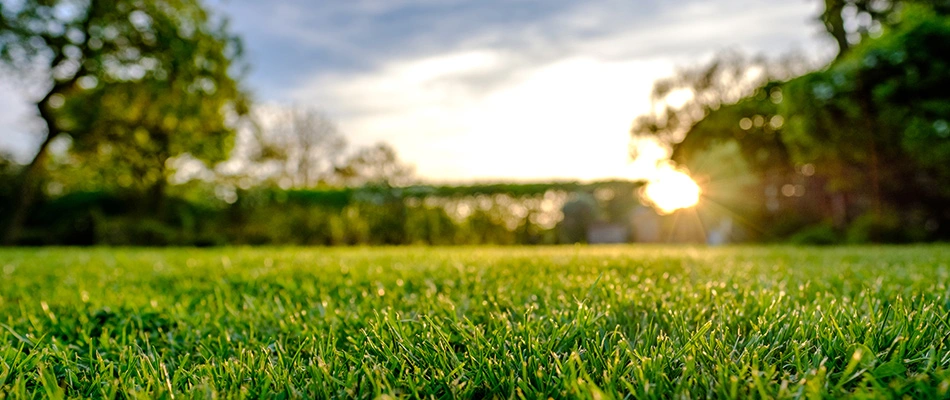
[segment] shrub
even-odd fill
[[[789,238],[790,243],[801,245],[832,245],[840,242],[840,236],[836,229],[829,223],[822,223],[822,224],[810,226],[800,230]]]
[[[850,225],[847,231],[847,242],[856,244],[861,243],[894,243],[905,242],[907,239],[907,235],[902,227],[900,216],[893,212],[882,212],[878,214],[872,212],[863,215],[855,219]]]

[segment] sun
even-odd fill
[[[694,206],[698,203],[701,192],[700,188],[690,176],[683,172],[672,168],[665,168],[658,171],[656,174],[645,187],[643,193],[648,200],[663,214],[669,214],[676,210]]]

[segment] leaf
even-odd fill
[[[882,364],[875,368],[872,373],[875,378],[882,378],[895,376],[903,374],[906,372],[906,368],[902,363],[897,360],[893,360]]]

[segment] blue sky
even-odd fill
[[[812,54],[826,54],[830,46],[815,19],[822,2],[815,0],[626,1],[510,0],[391,0],[303,1],[214,0],[212,6],[230,17],[235,31],[243,37],[251,70],[246,83],[259,102],[314,107],[327,111],[354,146],[383,141],[393,144],[403,159],[415,165],[420,177],[438,181],[576,179],[628,177],[627,132],[633,119],[646,110],[651,82],[672,73],[676,67],[706,61],[717,51],[732,49],[775,56],[797,50]],[[27,158],[36,137],[29,134],[31,111],[12,78],[0,76],[0,91],[12,94],[0,97],[0,147]]]

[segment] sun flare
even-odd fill
[[[672,168],[660,169],[652,180],[645,186],[644,193],[645,197],[663,214],[669,214],[676,210],[694,206],[698,203],[701,193],[701,189],[690,176],[683,172]]]

